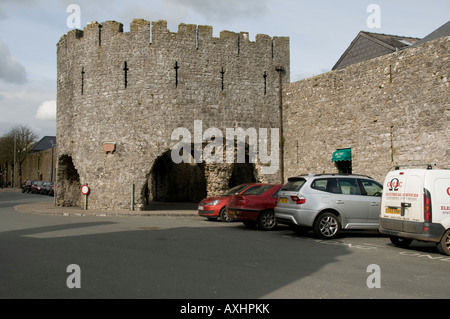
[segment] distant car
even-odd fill
[[[223,221],[231,221],[228,215],[226,207],[227,206],[229,197],[236,194],[241,194],[253,188],[258,186],[259,184],[248,183],[239,185],[232,188],[226,192],[221,196],[212,197],[206,198],[201,201],[198,206],[198,212],[199,216],[205,217],[211,220],[215,220],[219,218]]]
[[[276,185],[272,184],[260,184],[260,185],[240,195],[234,195],[230,197],[229,202],[227,206],[228,214],[232,220],[238,221],[242,221],[244,225],[250,227],[259,226],[265,230],[273,230],[277,225],[274,213],[274,209],[277,203],[278,192],[283,185],[281,184]]]
[[[54,182],[52,182],[49,187],[48,194],[46,195],[53,196],[54,196]]]
[[[27,180],[27,182],[26,180],[22,186],[22,193],[29,193],[31,192],[31,188],[33,181],[29,180]]]
[[[40,194],[45,195],[51,195],[51,194],[53,190],[53,183],[48,182],[44,182],[42,187],[40,191]]]
[[[41,191],[44,187],[44,182],[42,181],[34,181],[31,186],[31,188],[30,192],[34,194],[41,194]]]

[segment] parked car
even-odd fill
[[[33,181],[30,192],[34,194],[41,194],[41,191],[44,187],[44,182],[42,181]]]
[[[370,177],[357,175],[323,174],[309,174],[290,178],[287,183],[279,192],[279,199],[275,211],[275,216],[278,223],[290,225],[297,233],[304,233],[312,229],[319,238],[331,239],[336,237],[342,229],[379,229],[379,216],[382,191],[382,185]]]
[[[31,192],[31,188],[33,181],[29,180],[27,180],[27,182],[26,180],[22,186],[22,193],[29,193]]]
[[[241,221],[248,227],[260,226],[264,230],[273,230],[277,225],[274,214],[274,208],[277,203],[278,192],[283,185],[281,184],[276,185],[272,184],[259,184],[258,187],[255,187],[247,191],[243,194],[231,196],[227,206],[228,213],[231,219],[237,221]]]
[[[44,182],[42,187],[40,191],[40,194],[47,195],[53,195],[53,183],[49,182]]]
[[[46,195],[53,196],[55,195],[54,190],[54,182],[51,182],[50,185],[48,192],[48,194]]]
[[[436,243],[438,249],[442,254],[450,255],[450,170],[416,169],[400,169],[389,172],[385,179],[380,216],[380,232],[389,236],[392,243],[400,247],[408,247],[413,240],[417,240]]]
[[[227,207],[229,197],[232,195],[245,193],[247,191],[255,187],[259,187],[255,184],[250,183],[248,184],[243,184],[236,186],[232,188],[226,192],[221,196],[211,197],[201,200],[198,206],[198,212],[199,216],[205,217],[211,220],[215,220],[219,218],[223,221],[231,221],[228,215],[226,205]]]

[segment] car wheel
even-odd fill
[[[409,246],[412,242],[412,240],[410,239],[402,238],[394,236],[389,236],[391,243],[398,247],[405,248]]]
[[[258,225],[265,230],[270,231],[268,230],[273,230],[277,225],[276,218],[275,220],[275,215],[273,211],[264,211],[259,215],[258,220]]]
[[[340,223],[337,216],[331,213],[322,213],[316,220],[314,224],[314,233],[321,238],[326,239],[332,239],[336,237],[340,231]]]
[[[231,222],[232,220],[228,214],[228,212],[225,206],[224,208],[221,209],[223,210],[221,210],[219,215],[221,220],[225,222]]]
[[[437,243],[437,247],[440,253],[447,255],[450,255],[450,230],[447,230],[439,243]]]

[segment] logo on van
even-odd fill
[[[450,186],[447,190],[447,193],[450,197]]]
[[[388,189],[389,187],[389,191],[398,191],[399,187],[401,187],[403,183],[401,182],[396,178],[395,178],[388,182],[387,185]]]

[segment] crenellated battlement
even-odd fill
[[[72,30],[68,34],[63,36],[58,43],[58,47],[67,46],[84,41],[90,45],[104,46],[119,37],[124,41],[135,41],[135,45],[149,45],[155,47],[163,47],[173,44],[173,42],[182,43],[185,48],[200,49],[204,46],[216,45],[218,46],[222,45],[227,47],[234,53],[240,54],[242,49],[246,48],[248,49],[255,48],[259,50],[264,47],[268,50],[275,51],[279,48],[284,51],[289,45],[289,38],[285,37],[273,37],[263,34],[256,35],[255,41],[250,41],[249,33],[245,32],[238,33],[229,31],[221,31],[219,37],[213,37],[213,26],[188,24],[180,23],[177,32],[171,32],[167,27],[167,21],[163,20],[152,22],[142,19],[134,19],[131,23],[129,32],[123,32],[123,24],[115,21],[107,21],[102,23],[94,22],[89,23],[83,30]]]

